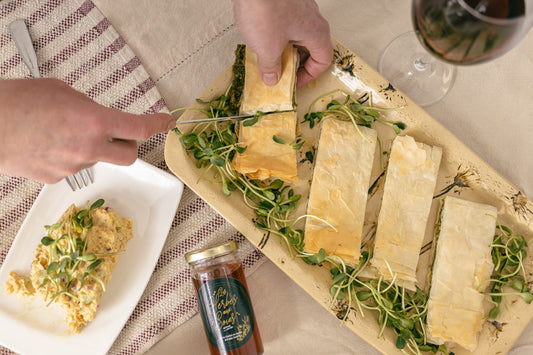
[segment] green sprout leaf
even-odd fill
[[[91,210],[97,209],[97,208],[101,207],[104,203],[105,202],[104,199],[99,199],[95,201],[90,207]]]
[[[395,124],[392,125],[394,131],[395,131],[396,134],[400,134],[401,133],[401,129]]]
[[[356,295],[357,299],[361,301],[365,301],[372,297],[372,293],[369,291],[360,291],[356,293]]]
[[[78,258],[83,261],[90,262],[94,261],[98,258],[97,257],[94,253],[89,253],[82,256],[79,256]]]
[[[509,282],[509,286],[517,291],[522,292],[524,287],[525,286],[523,281],[519,279],[515,279]]]
[[[323,262],[325,260],[326,256],[325,250],[321,248],[318,253],[307,257],[301,258],[305,261],[310,264],[319,264]]]
[[[53,239],[49,237],[43,237],[41,240],[41,242],[44,246],[48,246],[52,244],[53,242],[54,244],[54,239]]]
[[[195,143],[198,139],[197,135],[193,133],[189,133],[182,136],[182,139],[185,144],[190,144]]]
[[[46,224],[45,228],[47,231],[51,231],[59,229],[61,226],[61,224],[55,223],[57,224],[47,225]]]
[[[255,116],[251,118],[243,121],[242,124],[245,127],[247,127],[255,125],[258,121],[259,116]]]
[[[87,272],[89,273],[93,271],[95,269],[102,263],[103,259],[97,259],[97,260],[91,263],[87,268]]]
[[[318,258],[318,263],[320,263],[324,261],[326,257],[326,253],[324,249],[322,247],[317,254]]]
[[[271,189],[276,190],[280,189],[283,185],[283,181],[279,179],[275,179],[277,180],[272,181],[270,185],[269,186]]]
[[[406,129],[406,124],[402,122],[395,122],[394,125],[395,126],[399,129],[402,130]]]
[[[209,159],[212,164],[219,167],[223,167],[226,163],[226,161],[222,158],[218,156],[212,155]]]
[[[279,144],[286,144],[286,142],[280,138],[275,135],[273,137],[274,142],[278,143]]]
[[[222,188],[223,193],[227,196],[229,196],[231,195],[231,191],[229,186],[229,181],[224,181]]]
[[[338,300],[344,300],[346,297],[346,293],[342,290],[336,285],[333,285],[330,290],[331,295],[337,299]]]
[[[404,349],[406,345],[406,339],[400,336],[398,336],[396,340],[396,348],[400,349]]]
[[[199,135],[197,141],[201,148],[206,148],[207,145],[206,144],[205,140],[200,136]]]
[[[79,250],[76,250],[76,251],[70,254],[70,256],[69,256],[72,261],[76,261],[78,258],[80,254]]]
[[[302,121],[302,123],[309,122],[309,124],[310,128],[314,128],[315,124],[319,122],[323,119],[323,113],[321,112],[311,112],[304,115],[304,121]]]
[[[525,302],[529,304],[533,301],[533,294],[528,291],[529,292],[524,292],[520,293],[520,295]]]
[[[496,319],[500,311],[499,307],[498,306],[494,306],[489,312],[489,315],[488,315],[490,319]]]
[[[70,274],[66,272],[60,272],[52,276],[53,281],[55,279],[57,279],[66,278],[71,275]]]
[[[53,262],[49,264],[47,268],[47,274],[50,275],[55,272],[59,270],[60,268],[60,264],[57,262]]]
[[[340,283],[344,281],[347,277],[348,276],[344,273],[338,273],[333,279],[333,284],[335,285]]]

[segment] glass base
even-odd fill
[[[440,100],[446,95],[453,85],[456,74],[456,68],[452,65],[441,61],[431,55],[420,43],[415,32],[407,32],[394,39],[386,48],[379,59],[378,70],[383,76],[389,80],[392,85],[400,90],[416,103],[421,106],[428,106]]]

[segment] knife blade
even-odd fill
[[[236,119],[252,118],[255,115],[242,115],[238,116],[234,116],[220,117],[210,118],[196,119],[190,120],[176,121],[176,124],[198,123],[205,122],[220,121]]]

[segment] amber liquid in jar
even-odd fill
[[[248,288],[241,263],[240,264],[232,253],[223,256],[198,262],[193,267],[191,274],[194,285],[198,293],[198,300],[210,351],[214,355],[257,355],[263,353],[263,346],[249,296]]]

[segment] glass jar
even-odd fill
[[[253,310],[241,262],[237,258],[236,251],[238,247],[236,241],[231,241],[188,253],[184,256],[191,269],[191,275],[197,294],[200,311],[211,354],[216,355],[222,354],[239,355],[255,355],[263,353],[263,347]]]

